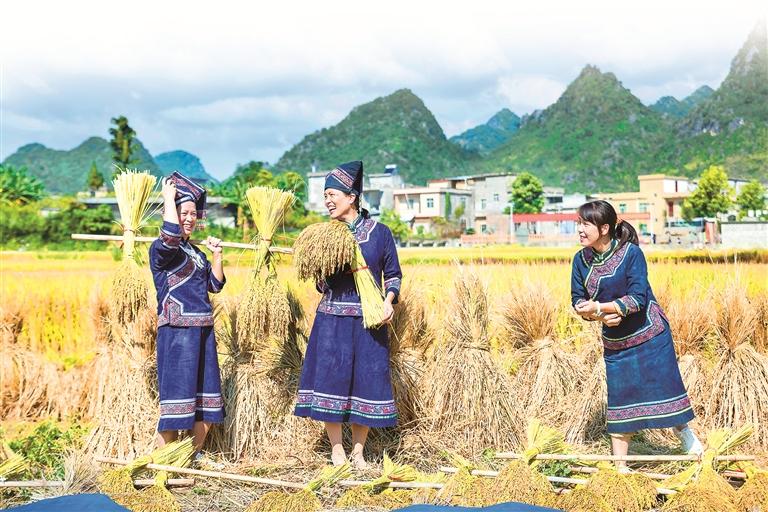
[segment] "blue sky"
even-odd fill
[[[386,2],[333,1],[223,2],[216,3],[135,0],[127,4],[99,1],[46,2],[29,0],[4,5],[3,29],[0,33],[0,158],[5,158],[23,144],[36,141],[56,149],[70,149],[92,135],[107,137],[110,117],[125,114],[152,154],[180,148],[198,155],[210,173],[220,178],[230,175],[236,164],[252,160],[274,161],[307,133],[339,122],[356,105],[404,87],[411,88],[431,109],[449,137],[484,121],[504,106],[521,115],[552,104],[587,62],[613,73],[647,105],[668,94],[681,98],[705,84],[716,88],[728,72],[729,64],[758,19],[767,17],[766,8],[757,0],[734,0],[709,6],[699,1],[644,1],[520,2],[500,1],[450,2],[393,0]]]

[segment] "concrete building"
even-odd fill
[[[463,188],[459,189],[439,186],[433,183],[426,187],[408,187],[393,191],[394,210],[401,219],[410,224],[411,228],[415,233],[420,227],[426,232],[433,232],[435,227],[435,218],[440,217],[445,219],[446,213],[451,212],[451,220],[458,220],[459,226],[465,229],[472,217],[472,191]],[[455,218],[456,207],[463,206],[464,211],[460,217]]]

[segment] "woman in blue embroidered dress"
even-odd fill
[[[332,448],[333,465],[343,464],[347,459],[342,443],[342,423],[351,422],[353,448],[351,454],[352,463],[361,470],[367,467],[363,452],[369,428],[395,426],[397,417],[391,382],[387,326],[367,329],[363,326],[361,301],[355,287],[353,274],[348,270],[329,277],[322,283],[318,283],[318,291],[323,293],[312,328],[301,375],[295,414],[324,422]],[[359,208],[363,181],[363,163],[356,161],[340,165],[327,175],[325,185],[325,204],[332,219],[346,222],[357,240],[369,269],[385,291],[383,325],[391,322],[400,288],[401,272],[393,236],[389,228],[369,218],[367,210]]]
[[[205,189],[176,171],[169,178],[163,181],[162,194],[164,203],[163,222],[159,237],[150,247],[150,264],[157,293],[158,313],[157,358],[160,410],[158,429],[158,442],[160,446],[176,439],[180,430],[191,430],[198,454],[212,424],[223,422],[224,414],[220,377],[213,325],[213,312],[207,293],[218,293],[223,288],[225,281],[220,240],[209,236],[204,243],[212,254],[212,263],[208,261],[204,253],[188,242],[190,236],[204,215],[206,199]]]
[[[640,429],[673,427],[687,453],[702,453],[702,445],[686,423],[695,417],[678,368],[669,324],[648,283],[646,262],[635,230],[631,225],[618,219],[614,209],[607,201],[590,201],[578,209],[578,231],[580,244],[584,247],[574,256],[571,283],[572,305],[583,319],[601,321],[608,394],[607,425],[614,455],[626,455],[632,434]],[[616,464],[624,468],[624,462]]]

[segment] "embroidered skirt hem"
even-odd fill
[[[349,422],[374,427],[390,427],[397,424],[397,413],[392,391],[387,333],[386,328],[365,329],[360,316],[336,316],[318,311],[311,331],[301,375],[295,415],[330,422]]]
[[[164,325],[158,328],[157,346],[158,376],[160,407],[160,417],[157,431],[188,430],[193,428],[195,422],[223,423],[225,415],[213,326],[197,327],[179,327]]]
[[[607,428],[608,433],[629,433],[643,429],[666,428],[682,425],[694,419],[692,407],[680,374],[669,327],[665,326],[663,332],[642,344],[622,350],[604,350],[608,391]]]

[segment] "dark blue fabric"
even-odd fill
[[[680,374],[668,322],[650,287],[647,277],[647,266],[642,250],[636,245],[629,242],[620,247],[614,240],[606,253],[598,254],[590,248],[581,249],[573,259],[571,285],[572,305],[587,300],[595,300],[601,303],[614,303],[623,316],[620,325],[613,327],[602,326],[602,335],[608,392],[607,429],[609,433],[628,433],[647,428],[665,428],[684,424],[695,417]]]
[[[562,510],[552,508],[537,506],[514,502],[507,502],[485,507],[467,507],[455,506],[433,505],[413,505],[395,510],[397,511],[418,512],[474,512],[478,511],[497,512],[556,512]]]
[[[178,327],[163,325],[158,328],[157,355],[160,413],[158,431],[187,430],[191,429],[196,421],[220,423],[224,420],[223,400],[221,394],[221,385],[214,330],[213,326],[201,327]]]
[[[670,331],[666,329],[663,333],[644,343],[627,349],[614,351],[606,349],[604,353],[608,390],[607,429],[608,433],[631,433],[642,429],[665,428],[683,425],[695,417],[680,374]]]
[[[158,239],[153,242],[149,251],[150,265],[157,294],[159,325],[188,326],[213,326],[213,312],[208,293],[219,293],[226,282],[226,278],[220,282],[213,273],[211,265],[204,252],[182,238],[181,229],[178,224],[163,222]]]
[[[19,512],[128,512],[128,509],[117,504],[107,496],[102,494],[79,494],[77,495],[63,496],[55,498],[51,498],[7,509]]]
[[[191,179],[185,176],[178,171],[174,171],[168,178],[176,185],[176,191],[175,204],[179,205],[184,202],[189,201],[195,202],[198,213],[198,219],[204,218],[206,207],[206,190]]]
[[[396,425],[397,419],[390,374],[388,340],[386,327],[375,329],[364,329],[361,317],[332,315],[318,312],[312,328],[300,379],[298,402],[295,411],[296,415],[321,421],[338,422],[351,422],[372,427],[386,427]]]
[[[353,161],[342,164],[338,166],[327,174],[324,189],[330,188],[338,190],[348,194],[353,193],[359,195],[363,189],[363,161]]]

